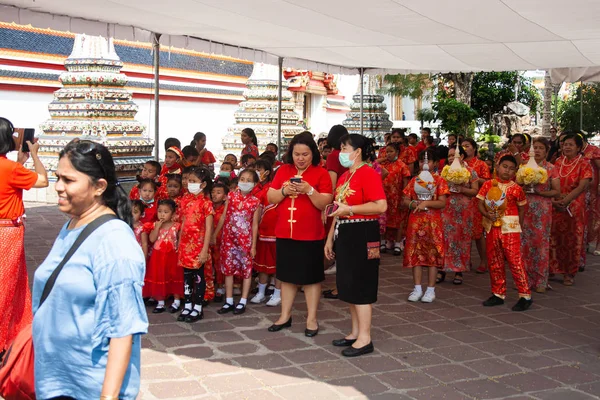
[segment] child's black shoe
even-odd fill
[[[504,300],[499,297],[492,295],[490,298],[483,302],[483,306],[488,307],[496,306],[505,304],[504,303]]]
[[[526,299],[522,297],[521,297],[517,303],[512,307],[512,311],[519,311],[517,312],[528,310],[526,309],[530,308],[533,302],[531,299]]]

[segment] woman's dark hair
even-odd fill
[[[525,146],[530,145],[531,145],[532,141],[532,136],[530,134],[526,133],[524,133],[525,141]]]
[[[260,180],[258,175],[256,171],[253,169],[245,169],[240,173],[238,178],[240,178],[244,175],[249,175],[251,176],[254,183],[259,183]]]
[[[156,161],[152,160],[148,161],[145,164],[152,166],[155,170],[157,175],[160,174],[162,167],[160,163]]]
[[[165,150],[169,149],[170,147],[174,147],[181,148],[181,143],[179,139],[171,137],[172,138],[167,138],[164,143],[164,146]]]
[[[205,181],[206,185],[203,191],[205,195],[209,195],[212,189],[213,184],[210,171],[206,167],[197,166],[190,167],[189,173],[197,177],[202,183]]]
[[[305,131],[301,133],[296,135],[292,139],[289,144],[288,149],[284,158],[284,162],[288,164],[294,164],[293,157],[293,150],[296,145],[304,145],[308,146],[311,151],[312,155],[312,165],[315,166],[319,165],[321,160],[320,151],[319,153],[318,147],[312,135],[309,131]],[[328,144],[330,143],[328,136]],[[339,148],[339,142],[338,144],[338,150]]]
[[[182,150],[184,157],[185,158],[196,156],[199,156],[199,152],[197,151],[195,147],[191,146],[185,146]]]
[[[148,185],[148,184],[152,186],[155,192],[157,191],[159,186],[161,184],[152,179],[147,178],[145,179],[139,179],[138,188],[139,189],[141,190],[143,186]]]
[[[341,144],[350,145],[354,150],[361,149],[361,157],[362,161],[372,161],[376,159],[375,152],[374,144],[374,140],[358,134],[351,134],[341,137],[340,141]]]
[[[405,136],[406,129],[404,128],[395,128],[389,133],[390,137],[395,133],[399,133],[402,138],[406,137]]]
[[[348,135],[347,129],[342,125],[333,125],[330,130],[327,137],[327,142],[333,149],[340,150],[341,144],[340,140],[343,136]]]
[[[447,159],[448,157],[449,148],[446,146],[442,145],[440,146],[436,146],[435,149],[436,152],[438,157],[438,160]]]
[[[513,134],[509,139],[509,143],[512,143],[513,141],[516,137],[520,137],[522,140],[524,145],[527,145],[528,141],[527,136],[526,138],[525,134],[519,133],[515,133],[517,134]]]
[[[427,156],[429,161],[439,162],[439,158],[438,154],[436,150],[432,148],[427,148],[419,153],[418,160],[420,161],[424,160],[425,156],[426,154]]]
[[[212,189],[220,188],[224,189],[225,194],[227,195],[229,192],[229,182],[225,183],[224,183],[220,181],[216,183],[215,183]]]
[[[118,182],[112,156],[106,147],[98,143],[92,141],[75,139],[67,144],[63,150],[59,153],[59,159],[67,157],[76,170],[88,176],[94,185],[101,179],[106,180],[107,184],[106,188],[102,195],[102,200],[106,206],[110,208],[118,217],[130,226],[132,225],[131,203],[125,191]]]
[[[457,134],[453,133],[451,133],[447,135],[447,138],[452,137],[456,138],[454,139],[458,139],[458,138]]]
[[[146,208],[145,202],[144,204],[142,200],[137,199],[131,201],[131,208],[134,209],[136,208],[139,209],[140,213],[144,214],[143,213],[147,207]]]
[[[466,158],[467,155],[466,152],[462,146],[458,146],[459,151],[459,155],[462,156]],[[448,154],[451,149],[455,149],[456,151],[456,146],[452,146],[454,147],[448,148]],[[456,158],[456,154],[455,152],[455,156]],[[447,157],[446,158],[447,160]]]
[[[175,201],[171,199],[163,199],[158,201],[158,206],[165,205],[171,208],[172,212],[175,212],[177,205]]]
[[[253,154],[247,153],[248,154],[244,154],[241,158],[241,162],[243,166],[245,164],[251,159],[257,160],[256,159],[256,158]]]
[[[399,153],[400,151],[400,144],[398,143],[389,143],[384,147],[390,147],[394,149],[395,151]]]
[[[461,140],[461,146],[462,144],[462,143],[467,142],[473,147],[475,151],[474,156],[477,156],[478,148],[478,146],[474,139],[470,138],[463,138],[462,142]]]
[[[260,168],[264,170],[269,172],[269,174],[267,178],[267,181],[271,181],[273,177],[273,173],[272,164],[267,160],[263,159],[259,159],[254,166],[255,170]]]
[[[508,161],[514,164],[516,168],[518,165],[516,158],[510,154],[508,154],[503,156],[502,156],[498,162],[497,165],[499,165],[504,161]]]
[[[276,151],[276,153],[278,152],[279,148],[277,145],[277,144],[270,142],[272,143],[268,143],[265,147],[267,147],[271,146],[275,147]]]
[[[166,176],[167,180],[167,184],[170,181],[174,181],[178,183],[181,187],[182,185],[182,175],[180,174],[167,174]]]
[[[207,135],[202,132],[196,132],[194,135],[193,140],[194,145],[196,142],[205,138],[206,136]]]
[[[422,139],[423,141],[426,145],[430,145],[434,143],[434,138],[430,136],[427,136]]]
[[[266,151],[261,154],[260,153],[259,159],[258,161],[262,160],[266,160],[268,162],[272,164],[274,164],[276,160],[276,156],[273,152],[269,151]]]
[[[579,133],[566,133],[568,134],[561,135],[561,143],[564,143],[565,140],[571,139],[575,141],[577,147],[581,150],[583,148],[584,142],[582,135]]]
[[[0,154],[4,155],[12,151],[16,150],[16,145],[13,138],[14,128],[13,124],[9,120],[5,118],[0,117]]]
[[[550,152],[549,151],[551,147],[549,140],[544,137],[537,137],[533,139],[533,144],[538,143],[542,144],[546,148],[546,152]]]
[[[253,129],[251,128],[244,128],[242,131],[242,132],[247,134],[251,139],[254,145],[257,146],[258,146],[257,138],[255,133]]]
[[[196,168],[196,166],[187,166],[189,167],[184,167],[182,170],[182,176],[186,174],[189,174],[190,173],[192,169]]]

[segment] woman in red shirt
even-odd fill
[[[280,167],[267,194],[269,204],[278,204],[277,211],[278,219],[275,227],[276,245],[276,278],[282,282],[281,296],[282,302],[282,310],[279,318],[268,330],[274,332],[291,326],[291,309],[299,286],[303,286],[307,305],[307,314],[305,336],[314,337],[318,332],[317,312],[324,272],[323,268],[325,231],[321,218],[321,213],[332,200],[332,187],[331,180],[326,170],[319,166],[320,158],[318,148],[310,132],[303,132],[292,139],[289,145],[285,164]]]
[[[336,188],[335,203],[339,208],[330,215],[335,217],[335,223],[330,229],[325,248],[326,257],[330,259],[336,258],[338,266],[336,281],[340,299],[350,304],[350,310],[352,318],[352,332],[342,339],[332,341],[334,346],[348,346],[342,352],[343,356],[352,357],[373,352],[374,348],[371,339],[372,304],[377,301],[380,253],[379,244],[380,236],[378,219],[380,214],[386,212],[387,202],[381,178],[367,163],[375,159],[375,153],[372,140],[361,135],[353,134],[341,138],[340,163],[350,170],[342,175]],[[334,253],[334,241],[337,253]]]
[[[214,172],[214,163],[216,162],[216,158],[214,157],[213,153],[206,149],[206,135],[201,132],[197,132],[194,136],[193,140],[195,144],[195,147],[199,154],[197,160],[197,165],[205,165],[210,171]]]
[[[0,355],[4,352],[8,346],[23,327],[32,322],[32,313],[31,294],[29,289],[24,246],[24,227],[23,223],[24,207],[22,199],[23,190],[47,187],[48,181],[47,174],[38,156],[39,144],[28,142],[30,153],[22,153],[20,144],[15,143],[13,124],[8,120],[0,117],[0,293],[0,308],[3,322],[0,326]],[[6,154],[17,149],[18,145],[18,163],[7,159]],[[30,154],[36,172],[27,169],[22,166],[28,159]]]

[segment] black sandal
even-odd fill
[[[234,310],[234,306],[232,304],[226,303],[216,312],[219,314],[225,314],[230,312]]]
[[[203,319],[203,310],[199,312],[195,309],[193,310],[192,310],[190,314],[185,318],[185,322],[189,323],[193,323],[198,321],[199,320]]]
[[[334,290],[328,290],[323,293],[324,297],[324,298],[329,299],[338,299],[339,294],[337,293],[333,294]]]
[[[189,316],[192,311],[191,309],[185,308],[184,309],[179,316],[178,315],[177,321],[181,321],[179,322],[185,321],[186,317]]]
[[[446,272],[444,271],[438,271],[436,279],[436,284],[438,284],[444,282],[446,277]]]
[[[463,282],[463,277],[462,273],[458,272],[460,273],[456,273],[455,275],[452,283],[455,285],[461,285]]]

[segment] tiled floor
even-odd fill
[[[347,360],[329,343],[349,330],[350,322],[347,307],[340,301],[322,300],[320,307],[320,334],[312,340],[303,336],[305,303],[301,296],[296,300],[293,329],[271,334],[266,329],[276,318],[279,309],[251,305],[243,316],[218,316],[216,304],[206,307],[205,319],[195,324],[178,323],[171,314],[149,315],[151,326],[143,341],[142,399],[327,399],[493,399],[498,398],[560,400],[599,399],[600,392],[600,257],[590,256],[587,270],[576,278],[576,286],[566,287],[557,281],[552,283],[554,290],[546,294],[535,295],[533,308],[524,313],[512,313],[510,308],[516,300],[516,292],[509,282],[509,297],[506,305],[490,309],[480,305],[489,294],[488,275],[466,274],[464,284],[457,287],[448,282],[437,287],[437,301],[431,304],[410,304],[405,300],[412,286],[410,272],[401,268],[401,259],[385,255],[382,261],[379,302],[374,306],[373,329],[375,354]],[[52,206],[29,204],[26,249],[30,270],[34,271],[44,258],[65,218]],[[328,277],[326,285],[331,285],[334,278]]]

